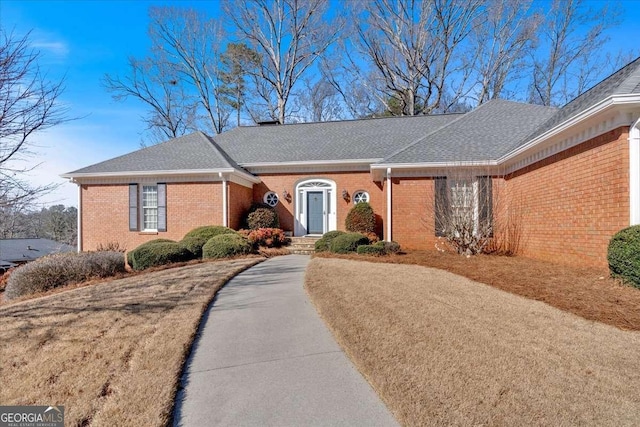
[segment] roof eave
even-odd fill
[[[257,183],[261,182],[259,178],[248,173],[232,168],[220,168],[216,169],[205,169],[183,170],[166,170],[144,171],[101,172],[99,173],[71,173],[61,174],[60,177],[73,181],[84,178],[99,178],[122,177],[137,177],[160,176],[173,176],[196,175],[196,176],[209,175],[228,174],[237,175],[253,183]]]

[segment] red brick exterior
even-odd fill
[[[434,178],[392,178],[392,238],[407,249],[435,249],[435,243],[437,239],[435,235],[434,198]]]
[[[287,231],[294,231],[295,214],[294,210],[295,200],[295,186],[301,181],[314,178],[331,180],[336,183],[337,195],[337,230],[344,230],[346,217],[349,211],[353,206],[353,200],[345,201],[342,197],[342,191],[346,189],[349,195],[353,196],[354,192],[361,190],[369,193],[371,206],[378,217],[378,228],[380,233],[382,232],[384,219],[386,215],[386,193],[384,187],[378,183],[374,183],[369,172],[353,172],[350,173],[289,174],[278,174],[260,175],[261,183],[254,185],[253,200],[257,202],[263,202],[264,194],[269,191],[274,191],[280,196],[280,202],[276,207],[279,216],[281,228]],[[291,194],[291,201],[283,201],[282,194],[284,190]]]
[[[145,233],[137,231],[129,231],[128,214],[129,185],[82,185],[82,216],[81,220],[82,246],[83,251],[95,250],[98,245],[114,242],[129,250],[147,241],[157,238],[179,240],[190,230],[198,226],[222,223],[222,209],[221,182],[207,183],[197,182],[193,183],[167,183],[167,232]]]
[[[507,176],[505,180],[507,193],[521,204],[523,214],[522,219],[525,240],[522,255],[568,264],[578,265],[607,266],[606,255],[608,243],[613,234],[629,225],[630,206],[629,201],[629,165],[628,128],[620,128],[606,133]]]
[[[228,211],[229,227],[236,229],[240,229],[243,225],[243,219],[244,215],[250,207],[253,199],[253,189],[231,182],[228,184],[228,193],[229,213]]]

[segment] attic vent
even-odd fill
[[[260,126],[268,126],[277,125],[281,124],[278,122],[280,121],[274,120],[270,121],[261,121],[256,123]]]

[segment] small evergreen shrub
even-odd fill
[[[110,277],[116,274],[125,272],[124,256],[121,252],[111,251],[103,251],[99,252],[71,253],[57,254],[43,257],[14,269],[9,277],[4,294],[7,301],[26,295],[50,290],[58,287],[81,282],[94,278]]]
[[[610,270],[612,276],[621,278],[626,282],[636,287],[640,288],[640,226],[633,226],[622,230],[615,234],[611,239],[608,248],[608,252],[607,256]]]
[[[202,258],[202,249],[204,245],[209,239],[205,237],[191,236],[190,237],[186,237],[182,239],[179,243],[187,249],[191,253],[193,258],[196,259]]]
[[[376,243],[373,245],[375,246],[383,247],[385,254],[395,254],[399,252],[400,252],[401,248],[399,244],[397,242],[393,241],[380,241]]]
[[[262,228],[280,228],[279,218],[275,209],[268,205],[260,203],[254,203],[245,216],[245,221],[247,229],[256,230]]]
[[[260,228],[256,230],[242,230],[238,233],[247,238],[254,248],[264,247],[269,248],[278,248],[288,243],[289,239],[285,235],[283,230],[276,228]]]
[[[153,244],[146,243],[129,252],[128,257],[131,267],[135,270],[144,270],[151,267],[163,265],[171,263],[188,261],[194,258],[192,253],[184,246],[176,242],[171,241],[169,242],[157,242]]]
[[[221,226],[215,225],[209,226],[204,226],[196,228],[190,231],[185,235],[183,239],[189,237],[195,237],[204,238],[206,242],[213,237],[224,234],[236,234],[236,231],[228,227]]]
[[[375,214],[369,203],[365,202],[362,202],[355,205],[349,212],[345,221],[345,226],[348,231],[366,234],[367,233],[375,233],[376,224],[375,221]]]
[[[386,253],[384,247],[379,245],[361,245],[357,247],[357,253],[363,255],[368,255],[379,256],[386,255]]]
[[[330,231],[324,234],[320,239],[316,241],[314,246],[316,252],[325,252],[330,250],[331,241],[338,236],[345,234],[345,232],[336,230],[334,231]]]
[[[154,239],[144,243],[135,248],[136,249],[144,248],[153,246],[157,244],[168,243],[175,243],[175,241],[169,239],[159,238],[158,239]],[[134,262],[132,252],[133,254],[133,250],[128,252],[126,257],[128,265],[132,267],[133,269],[133,264]]]
[[[223,258],[240,255],[245,255],[251,253],[252,249],[252,246],[246,238],[241,236],[238,234],[227,234],[216,236],[208,240],[206,244],[203,247],[203,258]]]
[[[345,233],[334,238],[330,245],[330,251],[334,253],[345,254],[357,251],[358,246],[363,245],[368,245],[369,241],[367,237],[359,233]]]

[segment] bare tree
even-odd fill
[[[68,109],[59,101],[64,88],[64,80],[57,82],[50,81],[41,70],[38,61],[41,54],[29,47],[29,34],[21,37],[0,28],[0,209],[20,203],[26,204],[53,190],[56,185],[33,186],[24,179],[25,174],[35,169],[37,165],[23,165],[30,156],[34,138],[37,133],[70,120],[66,116]]]
[[[224,4],[225,13],[234,23],[240,37],[250,48],[259,53],[262,58],[260,66],[252,74],[256,92],[272,119],[284,123],[288,115],[287,105],[299,80],[336,39],[342,27],[339,21],[330,22],[326,14],[329,6],[329,0],[247,0],[231,1],[227,0]]]
[[[514,97],[505,93],[507,86],[515,80],[522,77],[527,51],[531,46],[539,25],[539,15],[529,13],[531,0],[491,0],[485,5],[484,12],[476,17],[473,27],[470,50],[470,56],[476,58],[473,62],[476,75],[476,83],[473,91],[477,106],[491,99],[502,98]]]
[[[321,79],[314,82],[307,78],[304,78],[304,88],[297,93],[295,105],[298,110],[297,116],[303,121],[319,122],[323,121],[338,120],[343,118],[343,108],[336,90],[326,79]]]
[[[470,33],[472,20],[479,14],[481,0],[432,0],[418,1],[372,0],[355,5],[352,12],[352,20],[357,23],[355,46],[359,55],[346,54],[349,67],[359,75],[361,83],[377,94],[379,100],[392,112],[390,102],[399,102],[401,115],[428,114],[437,109],[447,112],[449,105],[455,105],[468,89],[466,83],[472,69],[463,60],[460,50]],[[448,105],[443,105],[443,94],[449,90]],[[367,67],[361,67],[363,58]]]
[[[601,68],[599,62],[592,59],[607,40],[604,31],[614,25],[617,18],[616,12],[606,6],[595,10],[587,6],[583,0],[554,0],[541,27],[537,49],[533,52],[532,65],[533,69],[529,101],[543,105],[563,105],[589,88],[600,76]]]
[[[209,19],[196,11],[169,7],[152,7],[149,12],[151,20],[149,33],[152,43],[151,57],[140,60],[130,59],[129,75],[125,78],[106,75],[104,79],[105,88],[114,93],[114,98],[121,99],[132,96],[142,101],[151,107],[152,111],[146,121],[151,128],[158,129],[167,136],[171,137],[180,135],[203,126],[216,134],[227,128],[231,109],[224,97],[226,89],[222,78],[220,46],[225,38],[221,27],[215,20]]]

